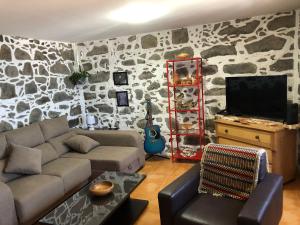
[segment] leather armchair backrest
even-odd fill
[[[267,158],[265,157],[267,157],[267,153],[265,152],[264,152],[261,157],[260,160],[260,164],[258,178],[258,183],[259,183],[263,180],[265,176],[268,172],[267,166],[268,166]]]

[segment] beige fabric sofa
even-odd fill
[[[8,132],[0,133],[0,225],[9,225],[26,224],[38,215],[60,199],[67,193],[79,185],[87,181],[93,171],[113,170],[125,172],[135,172],[144,165],[145,157],[142,138],[136,131],[87,131],[79,129],[69,129],[67,120],[64,116],[56,119],[47,120]],[[38,175],[32,175],[8,174],[3,172],[9,152],[9,144],[16,144],[28,147],[33,147],[42,150],[42,173]],[[63,142],[74,134],[84,134],[100,142],[100,146],[85,154],[74,152]]]

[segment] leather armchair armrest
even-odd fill
[[[264,179],[264,180],[259,183],[256,188],[250,196],[250,197],[245,204],[238,217],[238,225],[278,225],[282,215],[283,205],[283,181],[282,177],[274,174],[267,174]]]
[[[159,208],[160,212],[161,225],[173,225],[173,220],[177,212],[186,205],[186,203],[190,201],[198,192],[199,181],[200,177],[200,166],[201,165],[197,164],[194,166],[184,174],[178,178],[158,193]]]
[[[0,183],[0,224],[7,225],[16,225],[19,223],[18,222],[15,209],[14,200],[12,193],[10,189],[5,183],[1,182]]]

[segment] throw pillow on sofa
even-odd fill
[[[80,153],[87,153],[94,148],[100,145],[100,143],[91,138],[88,137],[83,135],[75,135],[65,141],[65,145],[66,144],[75,151],[79,152]]]
[[[4,171],[7,173],[24,174],[29,175],[40,174],[42,170],[42,152],[38,149],[30,148],[18,145],[12,144],[11,147],[11,152],[8,158],[8,161],[6,167]]]

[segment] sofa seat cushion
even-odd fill
[[[109,170],[110,171],[133,172],[137,171],[143,164],[142,154],[141,154],[137,147],[130,147],[108,146],[99,146],[86,154],[82,154],[74,152],[70,152],[66,154],[62,155],[62,157],[79,158],[90,159],[91,161],[92,170],[99,171]]]
[[[46,142],[50,143],[55,150],[59,156],[72,150],[71,149],[71,148],[65,144],[65,141],[74,135],[76,133],[73,131],[71,131],[59,136],[50,139]]]
[[[86,159],[70,158],[59,158],[55,160],[46,164],[42,167],[42,174],[47,175],[57,176],[63,179],[64,187],[65,192],[69,191],[73,188],[85,181],[91,176],[91,166],[90,161]]]
[[[237,221],[238,215],[242,208],[244,204],[244,202],[230,198],[222,198],[213,196],[209,194],[200,194],[191,201],[180,211],[179,211],[174,219],[176,225],[237,225]]]
[[[63,182],[61,178],[55,176],[41,175],[32,175],[30,176],[25,176],[7,183],[11,190],[13,194],[18,218],[21,223],[27,222],[33,218],[46,209],[61,198],[64,194],[64,189]]]

